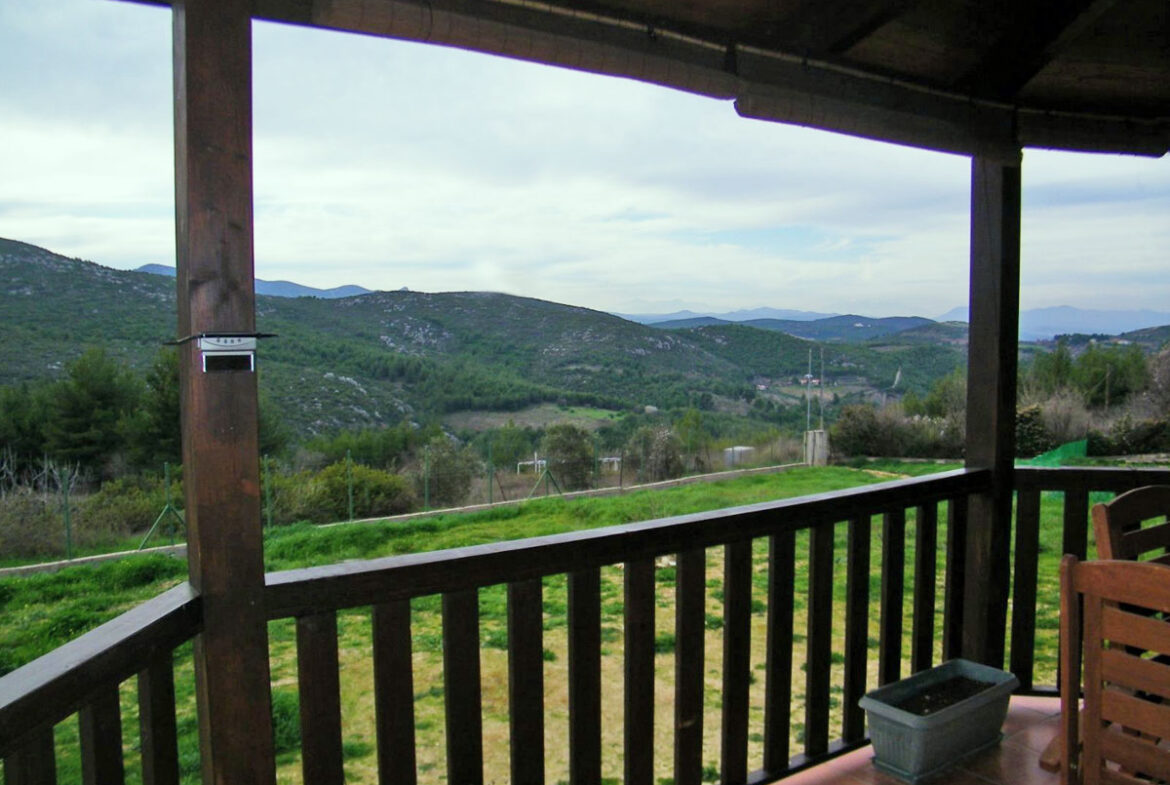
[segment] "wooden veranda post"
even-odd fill
[[[1012,505],[1019,308],[1021,178],[1019,155],[1010,160],[976,157],[972,161],[969,341],[966,441],[966,466],[992,470],[992,489],[987,493],[974,495],[970,499],[966,541],[962,647],[963,656],[997,667],[1003,667],[1010,569],[1009,562]]]
[[[178,324],[181,346],[182,426],[190,582],[201,594],[204,625],[195,642],[196,685],[204,784],[251,785],[275,782],[262,552],[256,376],[251,369],[205,370],[194,336],[203,333],[251,333],[255,330],[252,209],[251,4],[248,0],[175,0],[173,6]]]

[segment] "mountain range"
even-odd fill
[[[289,298],[302,297],[317,297],[327,299],[334,299],[371,293],[371,290],[355,285],[345,285],[328,289],[321,289],[283,280],[275,281],[255,279],[255,290],[257,294]],[[156,264],[148,264],[136,268],[136,272],[140,272],[171,277],[175,277],[176,271],[174,267]]]
[[[612,409],[684,407],[702,398],[714,410],[743,414],[758,395],[777,403],[793,403],[813,352],[824,345],[826,377],[840,383],[842,397],[898,387],[921,391],[965,360],[960,346],[912,337],[918,328],[882,338],[880,342],[819,344],[777,331],[730,323],[668,331],[589,309],[499,293],[395,291],[340,298],[257,296],[257,329],[280,337],[261,343],[257,362],[261,394],[277,406],[286,422],[302,434],[426,419],[463,411],[512,411],[543,402],[593,405]],[[53,378],[88,347],[96,346],[140,369],[149,364],[162,343],[175,338],[175,287],[161,275],[108,268],[16,241],[0,239],[0,331],[0,385]]]

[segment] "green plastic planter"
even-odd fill
[[[1011,694],[1020,683],[1011,673],[962,659],[954,659],[928,670],[870,692],[859,700],[859,704],[867,713],[871,740],[875,753],[874,764],[880,770],[909,783],[917,783],[955,764],[964,758],[999,742]],[[918,715],[897,707],[914,696],[957,675],[988,684],[982,691],[927,715]]]

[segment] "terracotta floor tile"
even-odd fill
[[[1005,785],[1058,785],[1060,780],[1059,775],[1040,769],[1038,752],[1010,741],[1006,741],[982,753],[963,765],[965,769],[987,780]]]
[[[1005,741],[1009,741],[1014,744],[1026,747],[1038,753],[1043,751],[1052,739],[1059,733],[1060,725],[1060,714],[1054,716],[1046,717],[1040,722],[1029,725],[1005,737]]]

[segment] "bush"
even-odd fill
[[[912,457],[925,458],[953,458],[962,456],[964,445],[963,428],[951,417],[907,416],[900,405],[892,404],[879,410],[869,405],[853,405],[844,407],[837,421],[830,430],[830,442],[835,453],[848,456]]]
[[[684,468],[681,443],[678,437],[671,429],[664,427],[643,426],[634,433],[626,449],[626,460],[630,467],[636,471],[640,480],[650,482],[676,478],[683,474]]]
[[[0,500],[0,552],[8,556],[36,556],[63,555],[65,551],[65,541],[63,524],[60,515],[59,499],[47,498],[30,490],[22,488],[4,495]]]
[[[1154,453],[1170,451],[1170,422],[1165,419],[1150,419],[1134,422],[1128,415],[1115,422],[1108,433],[1092,431],[1088,435],[1087,455],[1094,456],[1127,455]]]
[[[1044,424],[1042,411],[1040,405],[1032,405],[1016,410],[1016,457],[1031,458],[1041,454],[1057,446],[1049,436]]]
[[[348,517],[349,483],[352,476],[353,490],[353,509],[355,518],[365,518],[409,512],[415,505],[415,497],[406,480],[398,475],[357,464],[348,465],[343,461],[329,466],[320,472],[312,483],[312,489],[307,500],[310,514],[309,520],[316,522],[326,522],[344,520]]]

